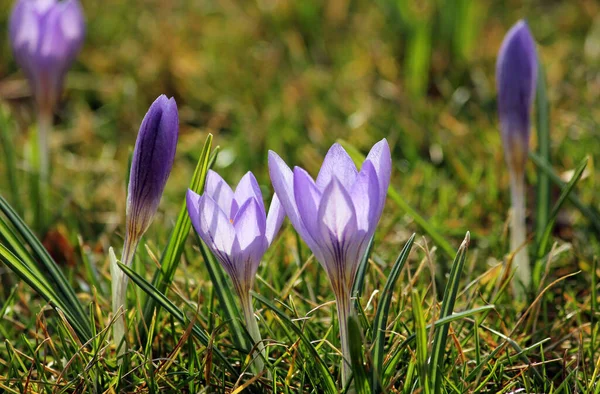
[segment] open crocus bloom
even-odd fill
[[[277,233],[285,216],[277,196],[274,196],[267,217],[260,188],[253,174],[249,172],[242,177],[234,192],[230,187],[216,172],[209,170],[207,175],[204,195],[199,195],[189,189],[187,193],[187,208],[193,225],[201,239],[205,242],[231,278],[239,296],[244,296],[252,288],[257,270],[261,259]]]
[[[253,174],[249,172],[242,178],[234,191],[230,187],[216,172],[209,169],[203,195],[199,195],[191,190],[187,191],[187,209],[195,230],[229,275],[240,300],[248,331],[262,356],[255,359],[255,365],[258,372],[262,371],[264,367],[262,359],[266,354],[252,305],[250,294],[259,264],[264,254],[278,232],[285,216],[284,211],[275,194],[267,216],[259,186]]]
[[[349,361],[349,350],[346,333],[348,316],[350,312],[350,294],[358,267],[370,239],[373,235],[383,210],[391,174],[391,157],[388,142],[384,139],[374,145],[359,171],[345,150],[338,143],[332,146],[326,156],[316,181],[303,168],[295,167],[293,172],[275,152],[269,152],[269,169],[274,189],[294,227],[307,244],[326,271],[333,288],[337,300],[343,356]],[[349,364],[344,363],[344,384],[349,377]]]

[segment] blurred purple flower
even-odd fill
[[[340,334],[344,359],[349,362],[349,345],[347,341],[347,318],[351,312],[350,301],[350,294],[359,264],[364,255],[368,242],[373,235],[383,210],[391,174],[391,157],[388,142],[384,139],[373,146],[359,173],[346,151],[338,143],[332,146],[326,156],[316,181],[303,168],[295,167],[293,172],[275,152],[269,152],[269,169],[274,189],[294,227],[307,244],[326,271],[333,288],[338,306],[338,317],[340,321]],[[344,362],[344,385],[349,377],[349,364]]]
[[[533,38],[525,21],[521,20],[514,25],[505,36],[498,55],[496,69],[496,79],[498,95],[498,108],[506,160],[511,168],[518,172],[523,171],[527,158],[529,145],[530,115],[535,93],[537,74],[537,59],[535,43]]]
[[[58,1],[54,0],[18,0],[12,12],[9,29],[10,38],[15,57],[27,76],[41,112],[51,113],[61,93],[64,77],[82,45],[85,32],[85,25],[83,13],[80,4],[77,0]]]
[[[187,209],[193,225],[200,237],[206,244],[229,275],[240,298],[244,299],[252,288],[257,270],[261,259],[279,230],[285,216],[278,198],[274,196],[267,216],[259,184],[251,172],[245,174],[234,191],[216,172],[209,170],[207,175],[204,195],[199,195],[189,189],[187,193]]]
[[[141,124],[134,149],[129,179],[127,203],[127,237],[130,242],[136,243],[149,226],[157,209],[166,183],[173,165],[178,135],[179,123],[177,106],[174,98],[168,99],[165,95],[161,95],[151,105]]]

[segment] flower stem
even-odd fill
[[[527,248],[526,223],[525,186],[524,172],[516,173],[511,171],[510,178],[512,211],[511,220],[510,251],[514,253],[513,264],[516,268],[516,277],[520,283],[513,282],[513,288],[517,297],[522,299],[525,295],[525,291],[529,288],[531,281],[531,273]]]
[[[342,348],[342,388],[345,388],[351,376],[352,371],[350,361],[350,351],[348,337],[348,319],[351,313],[351,301],[349,293],[344,291],[343,294],[336,294],[337,313],[339,324],[340,337]]]
[[[256,353],[254,355],[254,368],[256,369],[256,373],[261,373],[264,369],[264,363],[263,358],[266,359],[266,353],[257,322],[252,304],[252,299],[249,293],[240,296],[243,312],[247,327],[249,333],[260,354]]]
[[[126,302],[126,293],[128,281],[128,277],[123,272],[116,264],[116,259],[113,252],[111,259],[112,293],[112,304],[113,316],[116,316],[120,309],[125,308]],[[135,252],[137,248],[138,240],[134,240],[127,236],[125,239],[121,262],[130,267],[132,263]],[[114,342],[116,346],[120,345],[125,335],[126,324],[124,310],[123,313],[115,321],[113,327],[113,334]],[[120,356],[127,350],[125,345],[119,348],[118,356]]]
[[[38,179],[36,209],[36,225],[40,231],[44,230],[46,225],[46,218],[49,195],[49,158],[48,137],[52,130],[52,112],[46,111],[40,111],[38,114],[37,141],[36,140],[37,150],[34,150],[36,158],[35,162]]]

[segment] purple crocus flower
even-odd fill
[[[250,294],[259,264],[264,254],[278,232],[285,216],[284,211],[276,195],[273,198],[267,215],[259,185],[251,172],[246,173],[240,181],[234,191],[215,171],[209,170],[207,175],[204,193],[199,195],[191,190],[187,191],[187,209],[193,225],[199,236],[213,253],[230,277],[241,302],[248,329],[260,352],[264,355],[264,347],[262,343],[259,330],[254,314]],[[262,359],[256,358],[256,366],[260,372],[263,368]]]
[[[58,1],[54,0],[18,0],[11,15],[9,28],[10,38],[16,60],[27,76],[41,112],[51,113],[62,91],[63,80],[71,64],[82,46],[85,30],[85,24],[82,9],[77,0]]]
[[[174,161],[178,135],[179,123],[177,106],[174,98],[168,99],[165,95],[161,95],[151,105],[141,124],[135,146],[131,165],[128,189],[127,208],[127,237],[138,240],[147,229],[157,209]]]
[[[528,154],[530,127],[530,114],[535,94],[537,74],[537,60],[535,43],[526,22],[521,20],[514,25],[505,36],[498,55],[496,69],[496,79],[498,94],[498,108],[506,159],[510,167],[517,171],[523,171]]]
[[[350,294],[359,264],[364,255],[368,243],[374,233],[383,209],[391,174],[391,157],[388,142],[384,139],[373,146],[359,172],[346,151],[338,143],[332,146],[326,156],[316,181],[303,168],[295,167],[293,172],[276,153],[269,151],[269,170],[274,189],[294,227],[307,244],[326,271],[333,288],[337,303],[343,356],[343,382],[346,383],[350,376],[349,349],[347,334],[347,320],[351,311]]]
[[[142,236],[148,228],[157,209],[173,164],[178,136],[179,123],[177,106],[174,98],[168,99],[165,95],[161,95],[151,105],[141,124],[134,149],[129,179],[126,213],[126,232],[122,256],[121,260],[123,264],[131,265],[138,244]],[[125,305],[126,297],[127,278],[116,264],[116,259],[111,258],[112,286],[112,305],[115,316],[121,307]],[[124,316],[115,322],[114,330],[115,344],[119,344],[124,336],[125,328]]]
[[[525,165],[528,158],[530,126],[530,113],[534,98],[537,79],[537,60],[535,43],[527,25],[524,21],[518,21],[509,31],[505,37],[498,55],[496,70],[496,78],[498,94],[498,107],[505,157],[509,170],[512,208],[510,245],[513,256],[512,262],[516,270],[516,278],[520,283],[513,281],[513,287],[517,298],[523,299],[526,291],[531,281],[531,275],[527,250],[525,195]]]

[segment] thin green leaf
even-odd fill
[[[417,368],[420,384],[425,394],[429,394],[432,393],[428,371],[428,365],[427,361],[428,357],[427,336],[427,330],[425,322],[425,319],[421,304],[422,300],[417,290],[413,289],[411,296],[413,316],[415,328],[417,355]]]
[[[350,316],[348,319],[348,328],[350,347],[350,355],[353,374],[353,378],[350,382],[357,394],[370,394],[372,391],[367,373],[365,369],[363,357],[364,352],[363,347],[363,341],[357,316]]]
[[[374,387],[377,387],[381,378],[380,374],[382,370],[383,365],[385,341],[385,333],[389,311],[393,294],[397,280],[410,253],[415,237],[414,233],[409,239],[398,256],[391,270],[381,295],[373,325],[374,342],[372,352],[373,363],[374,363],[372,383]]]
[[[116,262],[119,266],[128,277],[143,291],[159,305],[163,308],[176,320],[180,322],[184,326],[190,323],[183,312],[168,299],[165,294],[159,291],[159,290],[129,267],[120,262]],[[192,329],[192,333],[203,345],[208,346],[209,342],[209,336],[195,323]],[[238,373],[233,368],[227,358],[217,349],[213,349],[214,354],[223,362],[223,366],[233,374],[237,376]]]
[[[358,298],[362,295],[364,287],[365,276],[367,271],[368,261],[370,257],[374,242],[374,235],[369,242],[364,256],[362,260],[359,265],[355,279],[354,285],[353,286],[352,293],[354,297]]]
[[[595,211],[583,203],[574,193],[570,193],[568,196],[569,201],[581,212],[583,216],[589,220],[593,226],[597,234],[600,234],[600,215]],[[550,177],[550,180],[562,190],[566,187],[566,183],[562,181],[559,175],[555,173],[551,165],[534,153],[530,151],[529,157],[537,167]]]
[[[333,394],[338,392],[335,382],[328,369],[312,344],[306,337],[303,332],[286,314],[276,307],[268,300],[259,294],[253,293],[253,296],[259,301],[269,308],[283,322],[295,333],[308,350],[310,357],[306,357],[305,361],[314,367],[314,371],[309,376],[311,380],[317,387],[321,387],[322,391],[319,391]]]
[[[466,258],[467,251],[470,240],[470,234],[468,231],[466,236],[458,251],[452,266],[449,279],[445,288],[440,315],[441,319],[452,315],[457,295],[460,282],[460,278]],[[432,381],[431,385],[434,393],[440,393],[444,361],[445,357],[445,350],[449,327],[449,323],[443,325],[435,330],[435,332],[430,365],[430,369]]]
[[[160,264],[162,268],[155,272],[152,282],[154,286],[162,293],[166,293],[180,261],[184,246],[191,227],[191,222],[187,212],[186,201],[184,197],[177,219],[175,226],[170,235],[169,240],[162,254]],[[190,184],[189,188],[199,194],[203,189],[207,171],[209,167],[209,162],[213,136],[208,134],[201,153]],[[154,312],[155,302],[148,299],[144,306],[144,322],[150,322]]]

